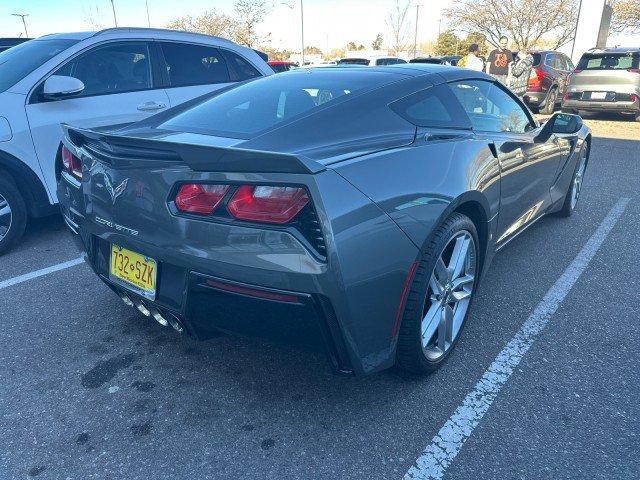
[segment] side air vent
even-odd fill
[[[317,217],[315,210],[312,205],[307,205],[299,215],[293,225],[301,232],[304,237],[316,251],[324,262],[326,260],[327,250],[324,236]]]

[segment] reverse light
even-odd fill
[[[276,224],[284,224],[292,220],[309,202],[309,198],[305,189],[296,187],[258,186],[244,185],[239,187],[227,205],[228,212],[235,218],[242,220]]]
[[[63,167],[66,172],[78,180],[82,180],[82,167],[80,159],[74,155],[67,147],[63,145],[61,149],[61,152]]]
[[[190,213],[204,215],[210,215],[219,206],[230,186],[226,185],[196,184],[185,184],[180,187],[175,199],[175,204],[178,211],[185,213]]]

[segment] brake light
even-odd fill
[[[634,102],[638,101],[639,97],[635,94],[631,94],[630,97],[630,101],[633,102]]]
[[[69,174],[78,180],[82,180],[82,167],[80,159],[74,155],[72,153],[67,147],[63,145],[61,149],[61,153],[63,165],[64,170]]]
[[[227,205],[228,212],[235,218],[242,220],[278,224],[283,224],[292,220],[310,200],[305,189],[294,187],[258,186],[242,185],[235,193]]]
[[[183,184],[180,188],[175,198],[175,203],[176,207],[180,212],[204,215],[210,215],[219,206],[230,186],[226,185],[196,184]]]

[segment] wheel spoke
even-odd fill
[[[441,317],[441,305],[437,302],[433,302],[427,313],[423,319],[421,328],[422,334],[422,344],[425,348],[429,343],[435,332],[438,327]]]
[[[433,294],[437,295],[441,295],[444,289],[443,287],[437,279],[435,274],[434,272],[431,276],[430,281],[430,286]]]
[[[458,278],[462,273],[465,266],[471,240],[465,235],[461,235],[456,240],[449,264],[448,269],[451,273],[451,278],[454,279]]]
[[[0,202],[0,217],[7,215],[8,215],[11,213],[11,209],[7,202],[6,201],[4,202]]]
[[[452,301],[453,299],[456,303],[469,298],[471,297],[472,293],[473,292],[465,290],[461,290],[459,291],[453,292],[451,295]]]
[[[472,284],[474,281],[474,276],[469,274],[456,278],[452,283],[453,287],[453,291],[456,291],[467,285]]]
[[[438,348],[443,352],[445,352],[447,348],[447,343],[451,343],[452,338],[453,318],[453,309],[448,305],[444,305],[442,309],[441,314],[440,321],[438,327]]]

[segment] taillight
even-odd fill
[[[309,202],[309,198],[305,189],[296,187],[258,186],[244,185],[239,187],[227,205],[228,212],[235,218],[242,220],[278,224],[283,224],[292,220]]]
[[[538,67],[534,67],[531,71],[528,81],[528,87],[527,85],[528,90],[533,91],[539,91],[541,88],[541,83],[544,76],[544,73],[542,69]]]
[[[562,100],[564,101],[568,101],[570,98],[569,93],[565,93]]]
[[[180,187],[175,199],[175,204],[178,211],[185,213],[191,213],[205,215],[211,214],[218,206],[223,199],[230,186],[226,185],[196,184],[185,184]]]
[[[631,94],[630,97],[630,101],[633,102],[634,102],[638,101],[639,97],[635,94]]]
[[[63,165],[64,170],[78,180],[82,180],[82,167],[80,159],[74,155],[72,153],[67,147],[63,145],[61,149],[61,153]]]

